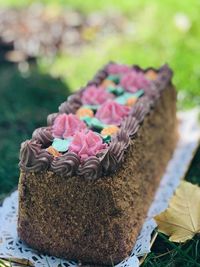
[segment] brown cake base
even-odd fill
[[[177,142],[176,99],[176,94],[173,86],[163,90],[161,96],[157,101],[156,105],[146,117],[137,134],[132,141],[127,152],[126,159],[122,166],[117,173],[109,177],[103,177],[96,180],[87,180],[77,176],[71,178],[61,177],[52,172],[38,173],[40,174],[21,172],[19,186],[19,210],[18,231],[20,238],[32,247],[44,253],[66,258],[90,263],[110,265],[115,264],[123,260],[131,251],[138,235],[161,178],[168,162],[171,157]]]

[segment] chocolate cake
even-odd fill
[[[48,126],[37,129],[33,132],[32,139],[22,143],[20,154],[19,205],[18,230],[19,237],[31,247],[43,253],[87,263],[111,265],[121,261],[130,254],[167,164],[171,157],[177,142],[176,93],[171,81],[172,72],[166,64],[159,69],[149,68],[144,70],[137,66],[129,66],[117,64],[111,62],[98,72],[94,78],[84,87],[61,104],[57,113],[49,115],[47,120]]]

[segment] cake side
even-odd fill
[[[176,107],[176,95],[174,87],[170,84],[163,89],[160,96],[155,102],[154,108],[145,117],[142,123],[126,151],[125,159],[118,172],[98,179],[84,179],[80,176],[65,177],[49,170],[37,173],[21,171],[19,186],[19,211],[18,232],[21,239],[34,248],[52,255],[94,263],[105,264],[117,263],[129,255],[146,215],[161,177],[172,154],[176,144],[177,138]],[[92,166],[87,171],[92,173]]]

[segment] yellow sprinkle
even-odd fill
[[[85,116],[89,117],[93,117],[94,115],[93,111],[91,109],[84,107],[82,107],[78,109],[76,113],[76,114],[79,118],[83,117],[87,117]]]
[[[50,146],[47,148],[47,151],[55,157],[58,157],[62,155],[62,154],[57,151],[54,147]]]
[[[101,131],[101,135],[104,136],[110,135],[108,136],[110,136],[118,132],[119,131],[119,127],[118,127],[114,125],[111,125],[106,127]]]
[[[145,74],[146,77],[151,80],[155,80],[157,77],[157,73],[154,71],[150,69],[151,70],[148,70]]]
[[[128,99],[126,103],[126,105],[130,107],[134,105],[136,103],[137,99],[136,97],[132,97]]]
[[[101,84],[101,86],[105,88],[110,87],[115,87],[116,85],[113,81],[105,79]]]

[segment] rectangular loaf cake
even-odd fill
[[[167,65],[157,69],[149,68],[144,70],[136,66],[127,66],[114,63],[109,63],[83,88],[73,95],[60,105],[59,112],[48,116],[48,126],[37,129],[33,132],[32,139],[22,143],[20,154],[19,205],[18,230],[19,237],[31,247],[43,253],[87,263],[112,265],[121,261],[130,254],[167,164],[171,157],[177,142],[176,93],[171,81],[172,72]]]

